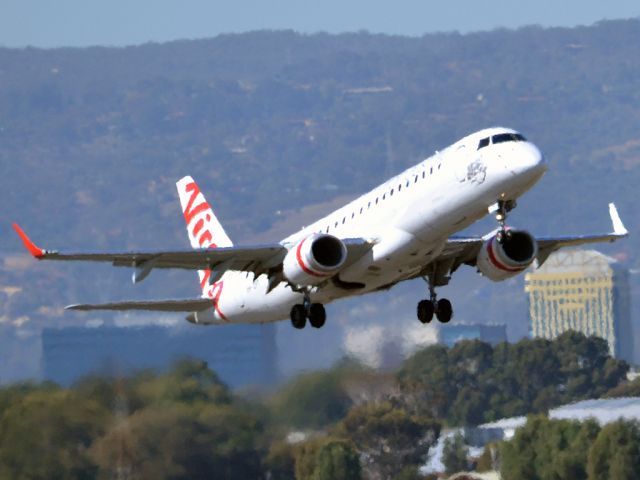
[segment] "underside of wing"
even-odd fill
[[[421,270],[415,277],[422,276],[429,276],[436,287],[448,284],[451,274],[457,270],[461,264],[476,266],[480,253],[496,235],[500,230],[496,230],[482,237],[453,237],[448,239],[440,255]],[[548,258],[550,254],[564,247],[577,246],[596,243],[612,242],[628,236],[628,232],[620,218],[615,206],[612,202],[609,206],[609,212],[613,231],[609,233],[603,233],[583,235],[547,237],[540,237],[532,238],[532,243],[535,244],[534,254],[531,258],[531,264],[535,260],[540,267]],[[512,268],[512,272],[520,271],[522,268]],[[499,259],[493,257],[492,261],[500,263]],[[509,269],[502,264],[502,268]]]
[[[88,311],[93,310],[114,310],[118,311],[125,310],[141,310],[154,311],[177,312],[192,312],[203,311],[212,306],[212,300],[204,298],[197,299],[162,300],[156,301],[128,301],[98,304],[76,304],[65,307],[65,309],[70,310]]]

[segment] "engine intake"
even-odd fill
[[[502,234],[498,233],[485,242],[478,255],[476,262],[478,268],[483,275],[494,281],[501,281],[514,276],[521,272],[531,265],[536,257],[538,250],[538,246],[534,237],[525,230],[510,229]],[[501,241],[498,241],[498,235],[502,235]]]
[[[344,244],[339,238],[325,234],[313,234],[301,241],[288,251],[283,263],[283,274],[290,283],[297,286],[304,286],[315,285],[329,278],[338,272],[346,260],[347,256],[347,250]]]

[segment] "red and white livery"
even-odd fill
[[[614,230],[610,233],[546,238],[536,237],[524,230],[506,226],[507,213],[516,206],[516,200],[539,180],[547,169],[546,160],[538,148],[513,129],[490,128],[469,135],[280,242],[263,245],[234,246],[195,181],[187,175],[176,183],[192,249],[179,251],[102,253],[62,253],[41,249],[32,242],[16,223],[14,227],[30,253],[40,260],[70,260],[107,261],[116,266],[134,267],[133,280],[139,283],[155,269],[180,268],[198,271],[201,298],[172,300],[128,301],[100,304],[79,304],[66,307],[73,310],[146,310],[188,312],[187,319],[195,324],[259,323],[290,319],[294,327],[303,328],[307,323],[319,329],[326,322],[325,304],[337,299],[387,288],[399,282],[419,277],[428,281],[429,297],[418,302],[417,315],[422,323],[430,322],[434,315],[442,322],[449,322],[453,313],[451,301],[436,297],[436,288],[448,283],[453,273],[463,264],[476,267],[480,273],[496,282],[519,274],[533,263],[542,264],[552,252],[564,246],[617,240],[628,234],[613,204],[608,207]],[[461,237],[453,236],[487,214],[495,214],[499,228],[484,237]]]

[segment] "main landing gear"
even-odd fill
[[[311,326],[315,328],[320,328],[325,324],[326,318],[326,312],[322,303],[311,303],[308,293],[306,295],[302,304],[297,304],[293,306],[290,312],[290,317],[293,327],[297,329],[302,329],[305,327],[307,319],[308,319]]]
[[[451,319],[453,315],[452,303],[447,299],[438,299],[431,281],[427,278],[425,278],[429,285],[430,299],[420,301],[417,306],[417,318],[424,324],[431,322],[435,313],[436,318],[442,323],[448,323]]]

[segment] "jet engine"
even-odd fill
[[[538,246],[534,237],[525,230],[509,229],[503,232],[499,232],[484,243],[477,257],[476,264],[480,272],[485,276],[494,281],[501,281],[516,275],[532,264],[537,255]]]
[[[346,260],[347,256],[347,249],[341,240],[331,235],[323,234],[311,234],[289,250],[283,262],[283,275],[292,284],[298,286],[306,286],[315,285],[329,278],[338,272]]]

